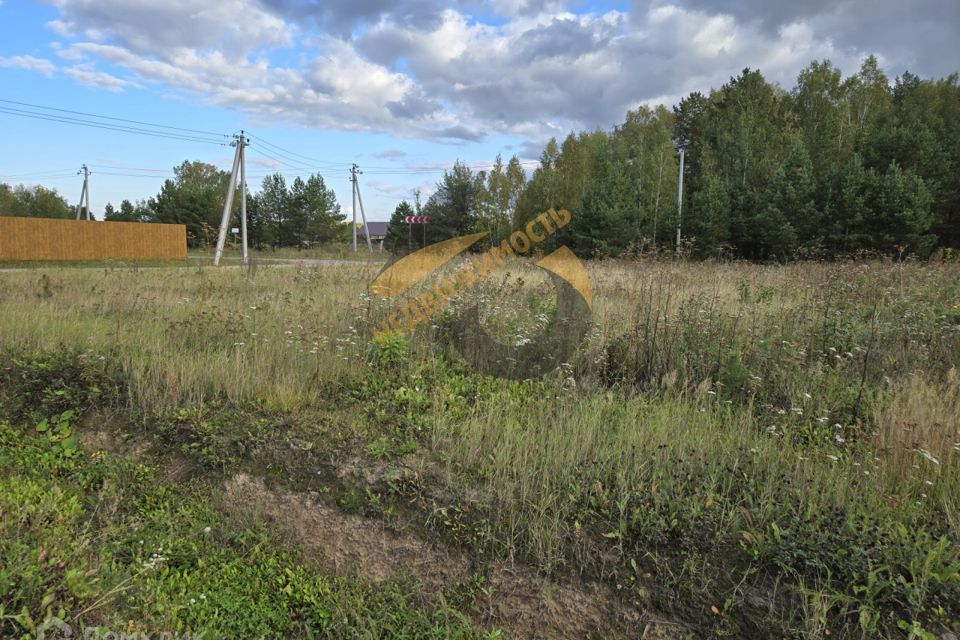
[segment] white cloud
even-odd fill
[[[43,74],[48,76],[53,74],[56,70],[56,66],[49,60],[28,55],[17,55],[15,56],[0,56],[0,67],[23,69]]]
[[[103,89],[112,92],[120,92],[129,87],[134,87],[138,86],[136,83],[92,68],[86,65],[79,65],[66,69],[64,73],[78,82],[91,87]]]
[[[388,159],[393,160],[405,157],[408,155],[405,151],[398,149],[386,149],[384,150],[373,154],[373,158],[384,159]]]
[[[75,35],[98,42],[114,39],[121,45],[139,53],[163,58],[181,49],[202,49],[217,48],[232,52],[246,53],[261,47],[286,46],[292,42],[294,29],[280,18],[265,10],[254,0],[167,0],[160,2],[152,0],[53,0],[52,4],[60,10],[60,16],[47,26],[63,36]]]
[[[105,62],[166,93],[192,94],[207,102],[243,110],[260,122],[282,120],[302,126],[342,130],[375,130],[403,136],[452,142],[478,140],[492,132],[538,142],[574,128],[608,127],[622,119],[625,110],[657,100],[675,101],[690,91],[718,87],[745,67],[759,67],[768,79],[790,87],[800,69],[814,59],[828,58],[849,73],[870,50],[862,42],[875,42],[857,29],[852,0],[816,0],[807,7],[779,7],[751,0],[675,0],[635,3],[631,10],[575,13],[555,0],[494,0],[492,12],[507,19],[489,24],[470,16],[466,10],[440,9],[438,0],[418,0],[398,6],[384,0],[360,3],[331,0],[320,5],[302,0],[169,0],[51,0],[61,14],[47,26],[68,41],[57,55],[89,65]],[[915,22],[934,35],[933,21],[922,16],[924,7],[911,5],[908,12],[891,0],[875,0],[877,10],[862,18],[879,26],[884,15],[893,16],[907,33]],[[130,81],[81,65],[65,72],[76,80],[115,91],[130,85]],[[948,0],[922,0],[942,23],[957,13]],[[956,40],[931,37],[931,41],[958,54]],[[890,44],[892,64],[905,58],[900,45]]]
[[[403,184],[399,184],[372,179],[366,181],[364,185],[382,194],[396,198],[405,198],[409,199],[413,197],[413,191],[409,185]]]

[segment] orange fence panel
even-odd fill
[[[161,224],[126,222],[108,222],[43,218],[0,217],[0,260],[21,261],[37,260],[72,261],[114,259],[149,260],[187,260],[186,227],[180,224]]]

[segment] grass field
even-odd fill
[[[945,638],[960,631],[960,265],[880,262],[806,263],[776,266],[638,260],[590,263],[595,324],[572,360],[542,379],[517,382],[479,376],[450,347],[449,326],[456,308],[481,299],[487,324],[503,340],[520,344],[546,325],[554,310],[551,290],[529,265],[483,283],[413,337],[373,341],[369,335],[396,304],[365,293],[378,262],[244,269],[57,269],[0,274],[0,637],[30,637],[50,615],[90,628],[235,636],[360,637]]]

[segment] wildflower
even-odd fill
[[[928,485],[929,486],[934,486],[934,484],[932,481],[928,480],[924,480],[924,484]]]
[[[929,461],[939,466],[940,461],[928,451],[924,449],[916,449],[916,451]]]
[[[835,462],[839,461],[839,457],[829,454],[827,454],[826,457]]]

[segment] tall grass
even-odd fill
[[[513,266],[509,275],[486,281],[436,317],[413,340],[396,342],[382,355],[367,336],[397,304],[364,293],[380,265],[373,263],[290,269],[119,271],[48,270],[0,275],[0,347],[20,353],[60,346],[120,362],[137,410],[162,411],[215,398],[285,410],[323,402],[332,388],[373,379],[391,391],[368,400],[400,403],[399,420],[412,423],[446,489],[476,521],[491,549],[536,563],[545,572],[579,572],[612,581],[629,597],[666,607],[708,600],[740,620],[737,634],[794,633],[817,638],[831,628],[851,637],[880,635],[902,623],[942,624],[959,615],[960,582],[960,268],[956,264],[804,263],[782,266],[654,261],[590,263],[594,327],[570,361],[541,381],[493,385],[467,394],[466,372],[451,349],[445,328],[456,308],[481,302],[490,330],[506,343],[532,338],[552,314],[552,287],[529,266]],[[706,609],[685,613],[705,624],[725,620]]]
[[[345,376],[363,353],[366,339],[358,328],[364,313],[364,282],[374,274],[375,265],[345,265],[316,269],[260,268],[253,277],[240,270],[187,269],[153,271],[47,269],[41,272],[3,274],[0,278],[0,346],[19,351],[54,348],[77,349],[120,362],[128,379],[131,398],[142,410],[153,411],[221,396],[233,401],[263,401],[286,407],[313,401],[321,382]]]

